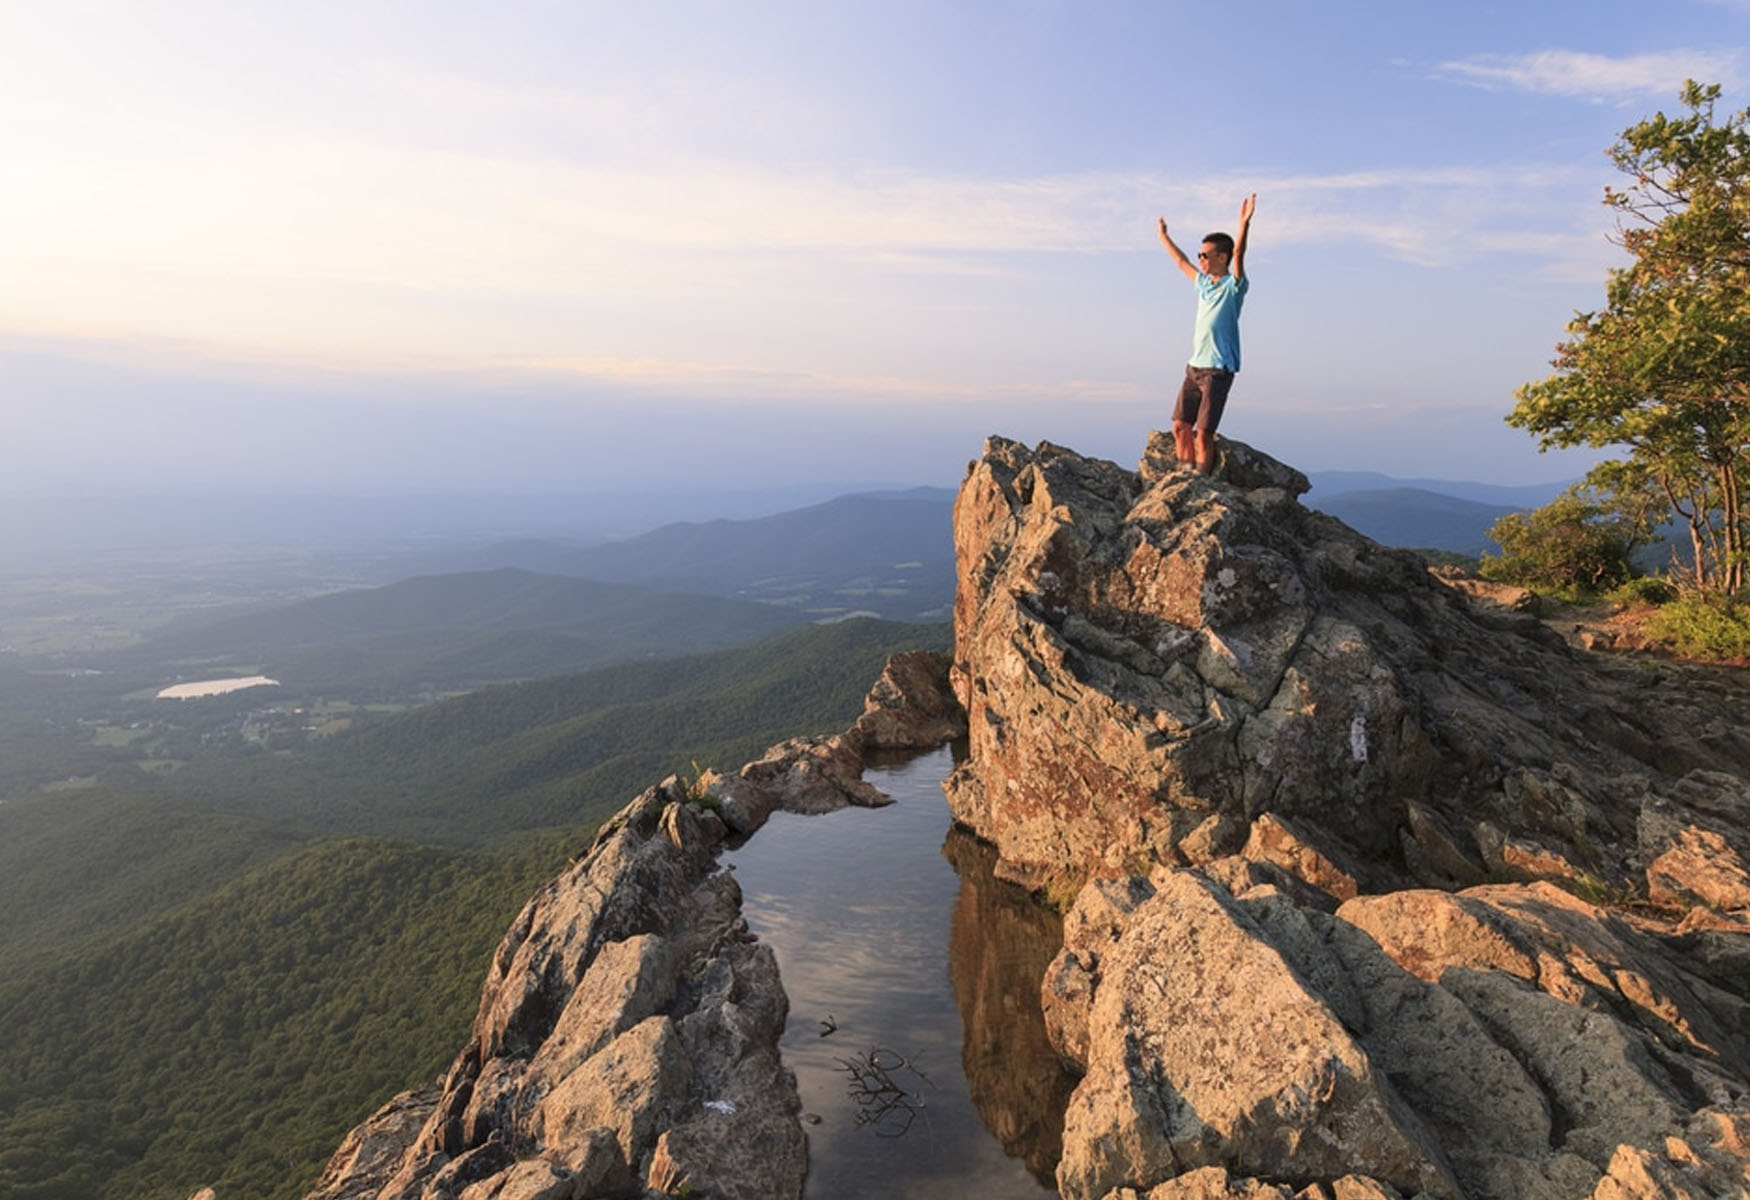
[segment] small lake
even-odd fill
[[[1061,943],[1061,921],[1021,890],[991,876],[994,853],[952,824],[940,786],[953,764],[945,748],[901,764],[867,771],[864,779],[894,798],[894,805],[811,817],[780,813],[729,858],[741,886],[747,923],[776,953],[791,1008],[781,1051],[797,1078],[810,1144],[809,1200],[978,1196],[980,1200],[1040,1200],[1054,1196],[1065,1104],[1073,1085],[1046,1039],[1038,1002],[1042,974]]]
[[[261,686],[279,686],[279,681],[260,675],[246,677],[237,677],[185,683],[169,686],[156,693],[156,699],[190,699],[218,695]]]

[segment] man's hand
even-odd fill
[[[1239,223],[1243,227],[1249,224],[1255,211],[1257,197],[1255,193],[1246,197],[1241,203],[1239,213]]]

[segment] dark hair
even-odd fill
[[[1231,258],[1234,250],[1234,239],[1229,235],[1222,232],[1215,232],[1207,235],[1202,239],[1203,243],[1212,245],[1227,257]]]

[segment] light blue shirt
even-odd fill
[[[1198,304],[1194,326],[1193,345],[1189,366],[1203,368],[1217,368],[1237,373],[1240,368],[1240,344],[1238,323],[1245,295],[1249,288],[1249,277],[1235,278],[1231,273],[1218,279],[1200,271],[1196,278]]]

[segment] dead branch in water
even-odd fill
[[[930,1082],[925,1074],[909,1059],[888,1048],[875,1046],[867,1052],[848,1058],[837,1058],[838,1069],[849,1074],[848,1092],[858,1105],[856,1125],[873,1125],[878,1136],[897,1137],[907,1133],[917,1113],[926,1106],[922,1092],[909,1090],[894,1079],[895,1073],[908,1073],[926,1085]]]

